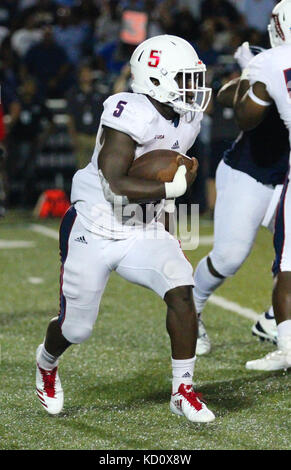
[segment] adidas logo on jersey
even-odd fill
[[[173,144],[174,145],[170,148],[174,150],[179,148],[180,146],[178,140]]]
[[[82,237],[77,237],[75,240],[75,241],[80,242],[84,244],[88,244],[88,243],[85,238],[84,236],[80,236]]]

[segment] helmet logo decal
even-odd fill
[[[160,60],[160,56],[162,51],[155,50],[151,50],[150,57],[149,55],[150,60],[148,62],[148,66],[153,67],[157,67],[159,64]]]

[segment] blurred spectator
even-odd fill
[[[116,42],[119,38],[120,30],[120,13],[118,9],[118,3],[114,0],[108,0],[103,2],[100,14],[96,21],[95,28],[95,34],[96,45],[99,49],[104,45],[112,42]]]
[[[91,159],[94,150],[97,130],[99,125],[100,118],[103,111],[103,103],[107,96],[99,92],[94,85],[93,72],[92,68],[88,65],[81,65],[78,72],[78,83],[70,90],[66,96],[67,102],[67,111],[69,115],[69,121],[68,128],[74,144],[74,148],[77,154],[78,164],[79,169],[85,167]]]
[[[96,21],[95,27],[94,44],[94,54],[102,58],[107,71],[114,74],[118,74],[124,64],[124,61],[120,60],[118,56],[118,49],[120,41],[119,39],[121,26],[121,18],[117,0],[109,0],[102,3],[102,6],[100,14]]]
[[[24,76],[29,75],[33,76],[36,80],[41,94],[50,98],[62,98],[65,92],[72,84],[72,77],[70,73],[71,67],[65,50],[55,42],[51,27],[45,27],[44,29],[42,41],[30,48],[24,59],[24,63],[23,72]]]
[[[241,21],[241,16],[238,11],[229,1],[225,0],[203,0],[201,6],[201,18],[203,22],[206,19],[212,18],[218,23],[222,24],[223,21],[225,25],[231,26],[238,25]]]
[[[63,7],[57,10],[57,24],[53,28],[53,32],[56,43],[62,47],[63,47],[66,52],[68,57],[72,64],[77,65],[80,60],[82,56],[82,51],[83,45],[89,36],[89,25],[85,22],[81,21],[82,19],[73,14],[71,9]]]
[[[159,8],[159,12],[161,25],[165,33],[175,35],[175,29],[174,31],[175,25],[175,16],[179,10],[178,0],[165,0],[160,3]]]
[[[199,34],[199,23],[193,16],[189,8],[185,6],[182,8],[176,10],[173,15],[172,34],[182,37],[187,41],[192,42],[198,38]]]
[[[4,111],[4,114],[10,113],[10,107],[12,103],[18,101],[17,94],[18,78],[15,72],[15,58],[11,46],[10,38],[8,35],[3,41],[0,47],[0,55],[1,59],[0,64],[0,72],[1,94],[1,98]]]
[[[13,50],[17,53],[19,57],[24,57],[28,50],[35,44],[39,42],[42,38],[42,33],[40,29],[36,25],[36,20],[35,15],[31,14],[25,18],[23,28],[16,30],[13,34],[11,38],[11,43]]]
[[[202,0],[194,0],[196,1],[190,0],[179,0],[178,6],[179,4],[179,9],[183,10],[186,8],[190,11],[193,17],[197,20],[199,20],[201,15],[201,6]]]
[[[233,54],[239,45],[245,41],[265,47],[270,47],[266,28],[275,0],[39,0],[0,0],[0,74],[3,111],[11,120],[11,132],[18,132],[15,126],[25,102],[23,91],[26,79],[30,83],[33,76],[42,99],[68,97],[69,131],[76,145],[79,158],[79,166],[84,166],[92,154],[98,122],[102,109],[102,102],[106,93],[130,91],[130,72],[128,61],[137,43],[145,38],[167,33],[180,36],[194,45],[200,58],[207,66],[207,82],[216,84],[233,64]],[[219,147],[227,137],[226,132],[232,128],[233,121],[227,111],[218,109],[214,94],[212,109],[214,119],[210,116],[205,117],[200,137],[195,148],[201,155],[200,175],[191,197],[198,198],[203,211],[206,205],[205,178],[215,173],[215,159],[209,160],[209,155],[220,155]],[[57,102],[51,101],[57,115],[55,131],[56,136],[60,130],[69,141],[66,119]],[[54,156],[61,171],[74,161],[74,153],[71,148],[67,153],[61,152],[62,164],[56,152]],[[15,152],[13,145],[6,151],[10,162],[10,150]],[[90,66],[79,66],[90,58]],[[20,96],[16,91],[23,82]],[[7,124],[8,141],[12,138]],[[54,165],[52,164],[51,177],[54,178]],[[75,74],[79,69],[78,80]]]
[[[5,26],[3,27],[11,28],[13,25],[14,21],[16,17],[17,9],[17,0],[1,0],[0,5],[0,26]]]
[[[97,18],[99,17],[100,13],[101,6],[108,0],[103,1],[103,0],[100,2],[96,0],[87,0],[85,1],[78,1],[76,6],[75,4],[74,8],[74,12],[81,20],[86,22],[89,26],[93,33],[94,31],[96,19]]]
[[[5,38],[6,37],[9,35],[9,30],[8,28],[4,26],[0,26],[0,47],[2,43],[2,42]]]
[[[42,1],[33,2],[33,6],[29,7],[24,10],[23,14],[28,14],[30,13],[35,15],[35,21],[38,26],[42,26],[51,25],[55,23],[56,11],[57,9],[54,0],[40,0]]]
[[[270,21],[270,17],[273,9],[276,3],[276,0],[244,0],[243,4],[240,9],[244,16],[249,27],[254,28],[258,30],[263,33],[266,33],[267,27]]]
[[[74,6],[79,3],[77,0],[55,0],[55,3],[61,6],[66,7],[72,8]]]
[[[148,15],[147,36],[149,38],[159,35],[164,34],[165,32],[163,28],[161,23],[161,19],[159,13],[159,7],[158,9],[159,2],[155,0],[145,0],[145,11]]]
[[[129,64],[127,63],[122,69],[120,74],[114,83],[113,88],[113,94],[124,92],[128,92],[131,91],[130,85],[131,77],[131,69]]]
[[[35,6],[38,4],[38,0],[19,0],[18,3],[18,12],[22,12],[21,11]]]
[[[11,110],[11,120],[8,131],[7,142],[7,150],[8,154],[7,163],[7,168],[10,194],[13,194],[12,201],[17,194],[18,202],[24,204],[29,202],[31,193],[33,189],[33,185],[36,155],[41,149],[48,136],[52,131],[53,127],[51,114],[44,102],[39,96],[36,83],[32,78],[28,78],[21,86],[19,90],[19,100]]]
[[[193,44],[199,57],[206,66],[214,66],[217,62],[218,56],[218,52],[214,49],[215,33],[215,26],[213,20],[208,20],[201,24],[199,34],[200,32],[198,41]]]

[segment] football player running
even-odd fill
[[[105,102],[92,159],[87,167],[77,172],[73,179],[71,198],[72,206],[64,216],[60,229],[61,275],[61,305],[59,317],[52,320],[48,327],[45,340],[37,349],[37,394],[41,403],[49,414],[59,414],[63,407],[63,392],[58,373],[58,359],[70,345],[81,343],[90,337],[97,316],[102,295],[110,274],[113,270],[129,281],[150,288],[163,298],[167,306],[166,324],[171,343],[173,380],[170,408],[173,413],[184,416],[191,422],[208,422],[214,420],[214,415],[199,398],[192,387],[197,329],[197,321],[192,292],[193,283],[192,268],[180,248],[178,241],[166,231],[164,226],[154,218],[146,226],[126,224],[114,208],[116,201],[120,207],[130,201],[144,202],[162,200],[157,212],[163,208],[165,201],[182,195],[195,179],[198,162],[193,158],[192,170],[186,173],[185,165],[180,165],[171,184],[128,177],[128,171],[135,159],[152,150],[178,148],[183,154],[192,146],[200,130],[200,122],[211,96],[211,89],[205,87],[205,65],[201,62],[192,46],[183,39],[173,36],[164,35],[148,39],[136,48],[131,58],[132,85],[133,93],[119,93],[108,98]]]
[[[248,80],[241,80],[237,90],[234,102],[235,114],[241,128],[247,130],[257,127],[267,115],[272,104],[276,104],[279,113],[289,132],[289,142],[291,142],[291,0],[283,0],[274,7],[269,27],[269,31],[272,48],[256,56],[248,65]],[[245,368],[250,369],[267,371],[291,368],[291,204],[290,165],[279,203],[275,227],[274,244],[276,256],[273,266],[274,281],[273,296],[273,307],[278,329],[277,350],[260,359],[247,362]]]
[[[288,132],[277,111],[274,103],[269,113],[259,126],[252,130],[240,133],[230,149],[225,152],[223,158],[218,167],[216,177],[217,196],[214,215],[214,245],[210,253],[199,262],[194,275],[194,301],[198,317],[198,334],[196,354],[201,355],[209,353],[211,349],[211,342],[202,319],[202,312],[209,296],[229,277],[236,273],[249,255],[254,243],[259,228],[269,207],[273,206],[275,211],[288,168],[289,152],[289,145]],[[277,343],[277,328],[272,306],[268,311],[262,314],[252,329],[253,333],[263,339]],[[236,52],[235,57],[243,71],[241,81],[247,77],[247,67],[252,58],[263,50],[256,47],[250,47],[248,43],[244,43]],[[225,107],[232,107],[235,93],[241,78],[235,78],[222,87],[217,96],[218,101]]]

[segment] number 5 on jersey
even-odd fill
[[[121,117],[119,116],[121,115],[123,111],[125,106],[128,103],[125,101],[119,101],[114,112],[113,111],[113,116],[117,117]]]

